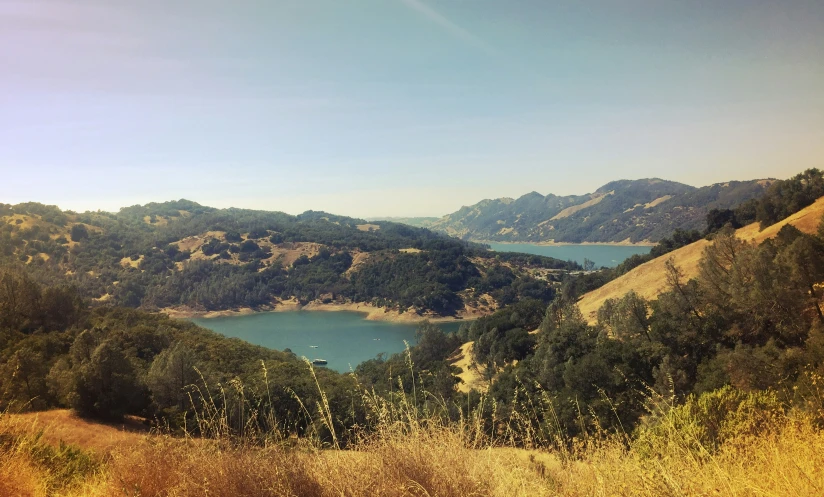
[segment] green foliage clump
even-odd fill
[[[661,452],[670,449],[669,445],[674,442],[699,457],[704,457],[714,453],[720,446],[730,441],[749,436],[757,436],[767,427],[772,426],[786,414],[786,407],[779,400],[775,391],[743,391],[729,386],[725,386],[720,389],[704,393],[699,396],[689,395],[681,405],[658,405],[652,409],[652,415],[641,424],[635,434],[635,448],[647,457],[664,456]]]
[[[83,241],[89,237],[88,230],[84,224],[76,224],[72,226],[70,233],[72,241],[77,242]]]

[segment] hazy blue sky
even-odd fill
[[[210,205],[275,209],[295,213],[311,208],[351,215],[442,215],[487,197],[516,196],[532,191],[563,194],[590,192],[609,180],[657,176],[696,185],[758,177],[787,177],[809,167],[824,167],[824,1],[664,0],[194,0],[0,0],[0,202],[39,201],[73,209],[115,209],[130,204],[186,198]]]

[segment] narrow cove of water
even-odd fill
[[[592,260],[597,268],[604,267],[613,268],[632,255],[649,253],[652,247],[648,246],[588,245],[544,245],[524,243],[489,243],[492,250],[502,252],[518,252],[551,257],[563,260],[572,260],[583,265],[585,259]]]
[[[415,333],[417,329],[417,324],[365,320],[362,313],[345,311],[329,312],[295,311],[291,312],[270,312],[246,315],[211,318],[195,318],[191,320],[198,325],[230,337],[235,337],[257,345],[279,350],[289,349],[299,357],[305,357],[310,360],[321,359],[328,361],[327,367],[340,372],[348,372],[362,362],[372,359],[382,353],[388,355],[404,351],[408,342],[411,347],[416,343]],[[446,332],[456,332],[464,320],[437,324]]]

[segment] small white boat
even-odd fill
[[[318,348],[318,346],[316,345],[310,345],[310,348]]]
[[[328,362],[324,359],[314,359],[312,362],[313,365],[326,365],[327,363]]]

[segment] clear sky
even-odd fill
[[[824,167],[824,0],[258,0],[0,0],[0,202],[40,201],[75,210],[115,210],[126,205],[183,198],[218,207],[234,206],[299,212],[314,209],[362,217],[385,215],[442,215],[485,198],[520,195],[532,191],[561,194],[588,193],[610,180],[658,176],[699,186],[732,179],[786,178],[808,167]]]

